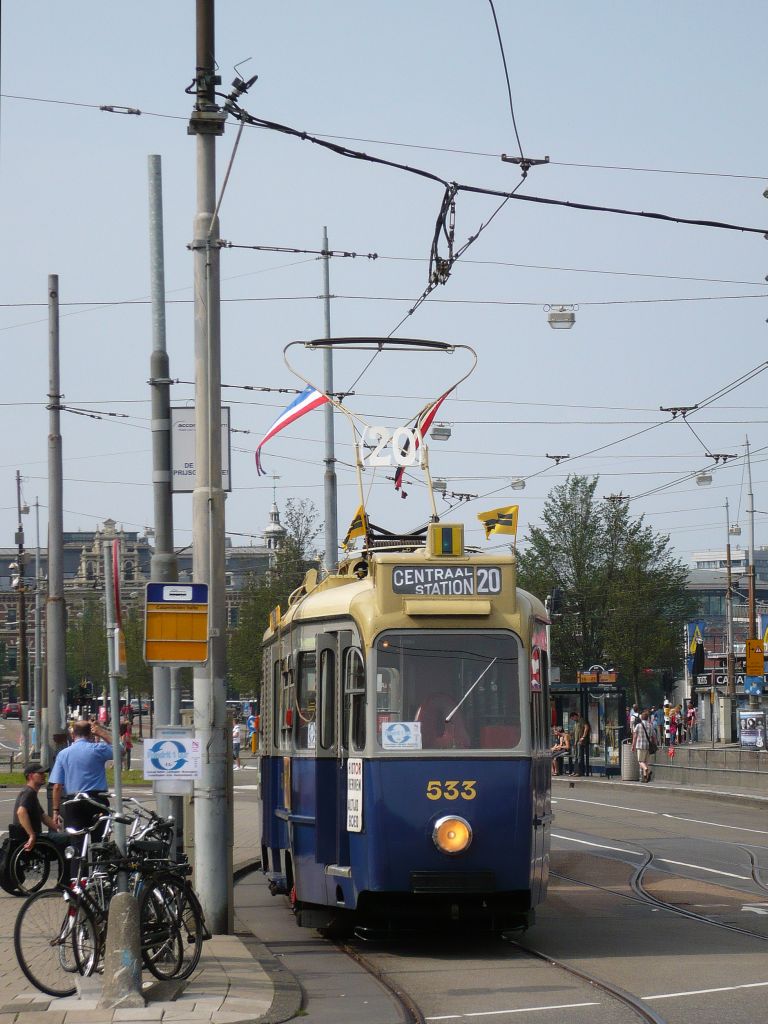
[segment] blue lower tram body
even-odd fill
[[[358,922],[375,925],[455,921],[501,929],[532,923],[534,907],[544,896],[548,879],[548,829],[533,826],[548,811],[549,763],[528,758],[396,759],[364,759],[362,832],[347,832],[347,763],[328,758],[290,757],[290,809],[286,808],[283,791],[285,775],[283,758],[263,757],[262,762],[263,828],[263,866],[273,884],[273,890],[290,892],[300,923],[320,928],[344,911],[354,911]],[[453,815],[466,819],[472,829],[472,842],[467,850],[452,856],[439,850],[431,837],[436,820]]]

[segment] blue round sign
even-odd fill
[[[186,750],[183,744],[175,740],[168,739],[155,742],[150,749],[150,762],[155,769],[168,772],[177,771],[183,768],[187,762]]]
[[[247,727],[249,731],[254,732],[256,725],[256,719],[254,715],[250,715],[247,719]]]

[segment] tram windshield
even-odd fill
[[[379,747],[384,750],[510,749],[518,745],[521,739],[518,658],[519,643],[512,635],[450,632],[410,632],[388,633],[379,638],[376,647],[376,730]]]

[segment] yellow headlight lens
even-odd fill
[[[438,849],[447,854],[457,854],[462,852],[470,846],[472,839],[472,830],[469,824],[464,818],[454,816],[440,818],[434,825],[432,836],[434,842]]]

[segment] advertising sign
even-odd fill
[[[144,741],[144,779],[149,780],[194,780],[201,778],[201,759],[200,742],[194,738],[193,730],[182,727],[165,727],[155,729],[155,736]]]
[[[740,742],[741,747],[760,751],[766,749],[766,716],[764,711],[746,711],[740,710],[738,714]]]
[[[196,454],[195,426],[196,422],[195,408],[176,407],[171,409],[171,481],[173,493],[192,492],[197,485],[195,460]],[[221,407],[222,490],[231,492],[230,461],[230,411],[228,407]]]

